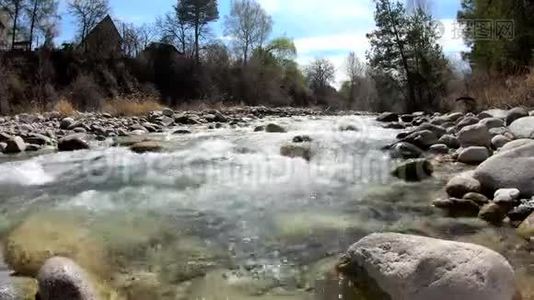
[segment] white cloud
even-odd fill
[[[335,3],[330,3],[323,0],[259,0],[258,2],[271,14],[283,13],[297,17],[305,15],[312,16],[319,18],[330,18],[337,17],[341,18],[345,17],[362,18],[372,17],[372,2],[369,0],[336,0]]]

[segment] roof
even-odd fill
[[[104,19],[99,22],[87,35],[82,43],[89,39],[94,35],[95,35],[104,30],[106,26],[109,26],[120,39],[122,40],[122,38],[110,15],[107,15]]]
[[[153,50],[160,51],[164,51],[174,53],[181,55],[183,54],[174,46],[174,45],[166,43],[158,42],[153,42],[143,51],[155,51]]]

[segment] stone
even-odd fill
[[[163,148],[158,142],[152,141],[143,141],[134,144],[130,146],[130,150],[133,152],[140,154],[151,152],[159,152],[163,150]]]
[[[432,131],[428,130],[424,130],[420,131],[417,131],[410,134],[402,140],[409,143],[410,143],[423,149],[427,149],[431,146],[438,143],[438,139],[437,137]]]
[[[508,212],[508,216],[511,221],[516,222],[521,222],[525,220],[530,214],[534,213],[534,199],[530,199],[532,200],[524,200],[520,201],[520,205],[514,208],[510,211]]]
[[[456,125],[456,129],[459,130],[460,130],[467,126],[478,124],[481,121],[478,118],[470,116],[465,116],[464,118],[460,120],[460,122]]]
[[[494,195],[494,202],[500,205],[508,206],[509,207],[513,207],[516,202],[517,204],[520,194],[521,194],[519,190],[514,188],[504,189],[504,188],[496,191]]]
[[[269,124],[265,126],[265,131],[271,133],[283,133],[287,131],[282,127],[282,126],[272,123]]]
[[[58,142],[58,150],[61,151],[74,151],[88,149],[91,148],[86,140],[86,136],[83,134],[72,134],[60,139]]]
[[[416,131],[420,131],[427,130],[432,132],[433,133],[439,138],[445,134],[447,130],[444,127],[435,125],[430,123],[425,123],[417,127]]]
[[[465,194],[463,197],[463,199],[470,200],[481,206],[488,204],[491,201],[484,195],[479,193],[473,192],[472,192]]]
[[[5,150],[7,146],[7,143],[3,142],[0,142],[0,152],[2,152],[2,154]]]
[[[461,147],[480,146],[489,148],[491,145],[491,136],[486,126],[478,124],[470,125],[463,128],[459,131],[458,135],[458,139],[460,143]]]
[[[518,139],[530,139],[534,138],[534,116],[528,116],[530,117],[525,117],[517,120],[512,123],[509,127],[510,132]]]
[[[483,162],[489,158],[490,156],[489,150],[485,147],[476,147],[472,146],[474,147],[468,147],[460,151],[459,155],[457,159],[459,162],[467,164],[476,165],[477,165]]]
[[[6,141],[6,146],[3,152],[7,154],[13,154],[23,152],[26,150],[26,145],[23,139],[19,136],[15,136]]]
[[[404,162],[399,165],[392,171],[392,175],[398,178],[403,179],[407,181],[419,181],[423,180],[432,176],[433,172],[433,168],[432,164],[429,160],[422,158],[424,159],[414,159]]]
[[[482,207],[478,216],[481,219],[486,221],[491,224],[500,225],[505,218],[506,216],[507,211],[501,206],[495,203],[490,203]]]
[[[400,142],[393,145],[393,146],[390,153],[392,157],[393,158],[410,159],[419,158],[424,156],[424,154],[423,150],[422,150],[416,146],[406,142]]]
[[[458,149],[460,146],[460,144],[458,140],[455,136],[448,134],[446,134],[442,136],[441,137],[438,141],[438,143],[443,144],[452,149]]]
[[[438,199],[433,202],[433,206],[447,211],[451,216],[458,217],[473,217],[477,216],[480,210],[480,206],[473,201],[468,199],[452,198],[446,199]]]
[[[506,115],[505,122],[506,120],[506,125],[509,126],[515,121],[521,118],[529,116],[529,112],[524,108],[520,107],[516,107],[508,111]]]
[[[52,143],[49,137],[39,134],[34,133],[29,135],[24,139],[26,143],[30,144],[34,144],[42,146],[52,144]]]
[[[461,174],[454,177],[447,183],[446,187],[446,191],[449,196],[457,198],[463,198],[466,194],[471,193],[480,193],[481,189],[481,185],[479,181],[473,178],[473,172],[467,172]]]
[[[517,230],[518,234],[523,238],[530,241],[534,240],[534,213],[533,213],[523,221]]]
[[[10,134],[0,131],[0,142],[6,142],[13,137]]]
[[[338,270],[352,278],[356,289],[364,295],[363,299],[420,300],[465,300],[512,300],[516,292],[515,273],[508,261],[501,255],[487,248],[478,245],[449,241],[417,236],[392,233],[375,233],[362,239],[350,247],[346,254],[338,265]]]
[[[27,144],[26,147],[26,151],[28,152],[32,152],[39,151],[42,147],[40,145],[32,144]]]
[[[521,191],[522,196],[528,198],[534,196],[534,141],[517,140],[507,144],[502,148],[500,152],[496,154],[477,167],[474,173],[474,178],[478,180],[484,189],[493,192],[502,188],[516,188]]]
[[[162,111],[162,115],[168,117],[172,117],[174,115],[174,111],[172,109],[168,108],[164,108]]]
[[[429,150],[430,151],[437,154],[446,154],[449,152],[449,148],[444,144],[434,144],[436,145],[432,145]]]
[[[399,117],[398,114],[390,112],[384,112],[378,116],[376,120],[380,122],[397,122],[399,121]]]
[[[88,274],[83,269],[70,259],[62,257],[54,257],[47,260],[41,268],[37,277],[39,286],[39,300],[53,300],[57,299],[66,300],[98,300],[98,294]]]
[[[508,113],[508,111],[501,109],[489,109],[491,110],[487,110],[480,113],[479,116],[482,115],[485,117],[491,117],[498,118],[504,120],[506,117]]]
[[[511,139],[503,135],[497,135],[492,138],[491,143],[493,147],[493,149],[499,149],[501,148],[508,143],[512,141]]]
[[[294,158],[302,158],[308,161],[312,158],[312,153],[311,148],[309,144],[285,144],[287,145],[282,145],[280,149],[280,154],[287,157]]]
[[[66,130],[73,129],[71,128],[75,123],[75,122],[73,118],[67,117],[65,118],[63,118],[60,123],[60,129]]]
[[[38,288],[36,280],[32,278],[22,277],[18,277],[10,276],[9,272],[5,271],[0,271],[0,300],[31,300],[35,299],[37,292]]]
[[[299,143],[312,142],[312,138],[310,136],[304,135],[302,136],[295,136],[292,141],[294,142],[292,143]]]
[[[190,130],[186,129],[178,129],[173,132],[174,135],[185,135],[193,133]]]
[[[496,128],[504,127],[505,126],[505,122],[502,119],[490,117],[491,118],[486,118],[481,120],[479,123],[480,124],[485,126],[489,129]]]

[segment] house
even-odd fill
[[[85,52],[96,55],[100,57],[115,57],[121,55],[122,43],[122,38],[111,17],[108,15],[90,31],[79,46]]]
[[[9,46],[9,40],[10,18],[8,13],[4,10],[0,10],[0,50],[4,50],[8,48]]]

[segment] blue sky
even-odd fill
[[[374,28],[372,0],[256,0],[272,15],[274,22],[273,37],[284,35],[294,39],[298,50],[298,62],[303,65],[316,57],[327,57],[335,64],[338,72],[337,81],[343,80],[343,62],[349,51],[355,51],[362,60],[368,45],[365,35]],[[171,9],[176,0],[110,0],[113,16],[124,21],[138,24],[149,23],[153,22],[157,16],[161,16]],[[462,40],[457,36],[454,23],[455,16],[460,6],[460,0],[436,0],[430,5],[434,17],[443,23],[443,35],[441,42],[447,55],[452,58],[458,58],[460,52],[465,50]],[[66,0],[62,0],[61,9],[62,20],[59,41],[67,41],[73,38],[75,29],[71,18],[66,14],[65,5]],[[215,36],[222,36],[222,17],[228,13],[231,0],[219,0],[220,21],[212,25]]]

